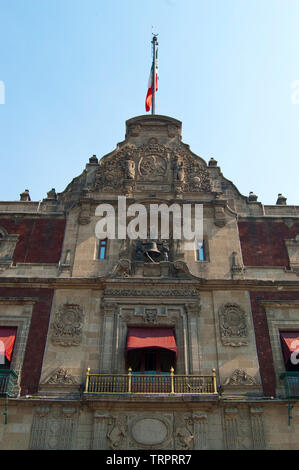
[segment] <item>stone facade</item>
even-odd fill
[[[148,115],[127,120],[125,139],[109,154],[98,160],[96,156],[91,157],[82,174],[72,180],[65,190],[57,195],[53,188],[40,204],[22,196],[19,202],[0,202],[0,327],[17,327],[17,334],[10,366],[18,375],[6,409],[5,398],[0,398],[0,410],[7,411],[7,423],[0,419],[0,449],[165,450],[217,450],[298,449],[299,411],[297,399],[287,400],[280,375],[285,369],[279,336],[280,331],[299,331],[298,233],[299,229],[298,207],[279,203],[265,207],[254,195],[242,196],[234,184],[223,176],[217,162],[213,158],[207,163],[182,142],[180,122],[168,116]],[[157,261],[149,262],[143,256],[147,241],[108,239],[104,257],[99,256],[99,241],[96,234],[98,204],[108,203],[117,209],[119,195],[126,196],[127,204],[203,204],[204,259],[198,260],[196,250],[184,250],[184,244],[172,239],[158,240]],[[217,387],[215,393],[122,393],[86,393],[86,373],[122,376],[124,383],[129,377],[126,344],[129,328],[174,329],[177,349],[174,374],[181,377],[211,376],[214,368]]]

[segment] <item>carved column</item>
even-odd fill
[[[207,448],[207,413],[203,412],[199,412],[197,413],[193,413],[194,431],[194,449],[197,450],[206,450]]]
[[[224,409],[225,427],[225,433],[226,449],[229,450],[234,450],[238,449],[238,421],[237,423],[238,409],[235,407],[228,407]]]
[[[200,354],[199,347],[200,343],[199,336],[199,322],[198,322],[200,307],[197,301],[193,303],[189,303],[185,305],[187,313],[188,335],[188,340],[190,356],[190,374],[196,374],[200,373]]]
[[[48,406],[38,406],[36,409],[34,414],[30,440],[29,449],[35,450],[39,449],[44,450],[46,447],[47,436],[48,420],[49,413],[51,408]]]
[[[264,430],[263,413],[263,409],[260,407],[250,407],[251,424],[252,432],[253,450],[260,449],[265,449],[266,447],[265,437]]]
[[[117,307],[117,303],[113,302],[104,302],[103,307],[104,314],[102,326],[102,338],[101,347],[100,364],[100,368],[101,372],[106,373],[112,373],[113,362],[115,351],[115,314]]]
[[[94,415],[93,433],[92,442],[92,449],[95,450],[103,450],[107,449],[107,441],[108,423],[109,415],[96,411]]]

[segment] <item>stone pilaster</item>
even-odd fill
[[[266,448],[264,428],[264,424],[263,409],[260,407],[250,407],[251,426],[252,430],[252,434],[253,448],[254,450],[259,449],[264,449]]]
[[[93,431],[92,442],[92,449],[95,450],[105,450],[107,447],[107,439],[108,425],[109,415],[106,414],[102,412],[96,411],[94,415]]]
[[[225,439],[226,449],[229,450],[234,450],[238,449],[238,424],[237,420],[238,414],[238,409],[235,407],[228,407],[224,409],[225,431]]]
[[[207,448],[207,413],[203,412],[199,412],[197,413],[193,413],[194,431],[194,449],[197,450],[206,450]]]

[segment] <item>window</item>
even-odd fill
[[[206,260],[205,247],[205,242],[203,241],[201,242],[197,242],[196,251],[196,260],[199,261],[204,261]]]
[[[171,367],[175,367],[176,358],[174,353],[165,349],[143,349],[131,351],[128,352],[127,362],[128,368],[131,367],[133,372],[150,373],[170,373]]]
[[[103,260],[106,259],[107,255],[107,239],[102,239],[104,240],[100,240],[99,243],[98,258],[99,260]]]
[[[127,366],[132,368],[132,372],[151,373],[169,373],[171,368],[175,366],[177,352],[177,348],[173,330],[170,328],[129,328],[127,342]]]
[[[7,368],[9,369],[11,364],[16,335],[17,329],[16,327],[1,327],[0,330],[0,368]]]

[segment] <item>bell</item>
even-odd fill
[[[157,247],[157,243],[154,241],[150,241],[146,243],[145,250],[144,249],[145,254],[149,256],[149,258],[154,260],[154,261],[160,258],[161,257],[161,253]]]

